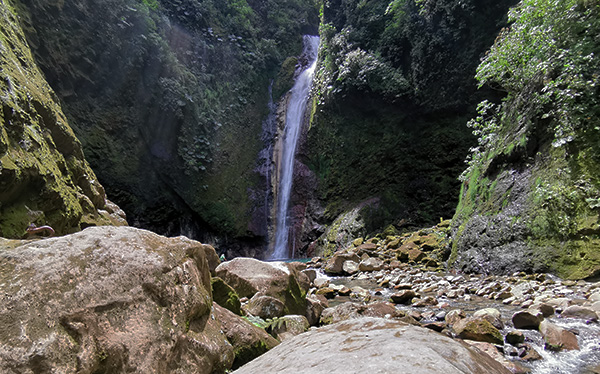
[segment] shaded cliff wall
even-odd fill
[[[479,146],[472,151],[468,168],[464,173],[460,201],[453,221],[454,241],[452,261],[455,267],[469,271],[507,273],[518,271],[551,271],[563,277],[577,279],[600,274],[600,142],[600,80],[600,38],[600,7],[597,2],[575,1],[525,0],[511,13],[512,27],[503,31],[479,68],[477,75],[480,82],[507,92],[504,101],[486,101],[481,104],[479,115],[469,123],[479,137]]]
[[[318,23],[317,6],[311,1],[289,0],[284,1],[140,0],[82,0],[66,2],[23,0],[20,9],[27,36],[34,49],[36,58],[60,98],[91,163],[111,195],[127,211],[133,224],[167,234],[186,233],[197,236],[199,232],[213,232],[221,237],[260,240],[266,233],[266,226],[255,223],[267,221],[257,213],[263,200],[260,195],[266,188],[264,180],[254,171],[259,151],[263,145],[260,138],[261,124],[268,112],[268,88],[270,80],[275,79],[274,94],[277,98],[291,86],[290,78],[280,69],[287,56],[296,55],[301,51],[301,34],[315,30]]]
[[[328,224],[341,214],[365,202],[363,235],[391,224],[396,226],[433,224],[454,214],[460,182],[456,179],[464,167],[463,161],[474,141],[471,131],[465,126],[483,92],[478,91],[473,75],[480,59],[506,21],[506,11],[514,1],[466,1],[434,0],[417,2],[410,0],[383,1],[332,0],[323,5],[321,16],[322,47],[314,92],[313,109],[305,141],[298,158],[305,166],[302,172],[312,174],[317,183],[316,192],[323,210],[304,215],[318,220],[302,225],[306,236],[304,245],[314,239],[323,224]],[[322,236],[316,246],[328,245]],[[302,198],[297,198],[297,205],[302,206]]]
[[[19,23],[19,16],[11,2],[1,1],[0,6],[0,226],[0,236],[10,238],[21,238],[30,223],[38,225],[49,225],[60,235],[77,231],[85,227],[95,225],[126,225],[123,213],[117,206],[106,200],[105,192],[84,158],[82,148],[60,107],[59,101],[37,66]]]

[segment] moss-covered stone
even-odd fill
[[[17,13],[10,3],[6,2],[0,5],[0,82],[1,102],[0,119],[0,237],[21,238],[29,224],[49,225],[60,235],[77,231],[87,226],[113,224],[121,225],[126,223],[123,217],[107,212],[105,193],[83,156],[81,145],[70,128],[54,93],[37,67],[23,33]]]
[[[213,300],[215,302],[219,305],[225,308],[238,315],[242,315],[241,307],[241,303],[237,294],[233,288],[226,283],[221,278],[217,277],[213,277],[211,281]]]

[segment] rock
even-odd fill
[[[532,329],[537,330],[541,321],[544,319],[543,315],[540,311],[534,310],[532,311],[520,311],[513,314],[512,319],[513,324],[515,328],[520,329]]]
[[[269,296],[263,294],[260,292],[254,295],[244,307],[244,310],[249,314],[253,316],[257,316],[263,319],[270,319],[283,316],[284,315],[285,305],[279,299]]]
[[[525,339],[524,335],[522,332],[515,330],[511,330],[513,331],[508,332],[505,337],[506,342],[514,346],[516,346],[523,343]]]
[[[322,311],[326,308],[326,304],[325,304],[319,300],[311,298],[307,298],[307,306],[306,311],[304,314],[308,321],[310,326],[314,326],[318,324],[321,317]]]
[[[475,347],[481,351],[488,355],[509,370],[512,374],[527,374],[532,371],[524,367],[517,362],[509,360],[493,345],[489,343],[485,342],[474,341],[468,340],[464,341],[471,346]]]
[[[596,313],[593,309],[577,305],[573,305],[566,308],[561,314],[562,317],[575,318],[579,318],[594,322],[598,320],[598,317]]]
[[[392,303],[384,302],[378,302],[376,303],[368,304],[366,310],[361,314],[366,317],[389,318],[400,318],[405,316],[405,313],[395,308]]]
[[[315,287],[320,288],[329,286],[330,281],[328,278],[322,277],[317,277],[313,282],[313,285],[314,283]]]
[[[427,328],[437,332],[441,332],[447,327],[445,323],[443,322],[431,322],[421,325],[425,328]]]
[[[216,270],[217,266],[221,263],[215,249],[210,245],[206,244],[202,244],[202,250],[203,250],[208,262],[209,269],[211,274],[211,276],[215,277],[216,275]]]
[[[445,317],[445,321],[447,324],[452,326],[460,320],[466,318],[466,316],[463,310],[459,309],[455,309],[448,312]]]
[[[368,272],[381,270],[384,266],[384,262],[381,259],[373,257],[371,257],[367,259],[360,262],[359,267],[360,271]]]
[[[431,296],[427,296],[427,297],[414,301],[412,304],[413,307],[418,307],[433,306],[438,304],[438,302],[436,298]]]
[[[220,324],[223,331],[229,342],[233,347],[235,357],[232,368],[236,368],[248,362],[264,353],[280,343],[264,330],[250,323],[241,317],[222,307],[217,304],[213,304],[215,315]]]
[[[359,265],[357,262],[348,260],[349,261],[344,261],[343,266],[343,272],[344,272],[350,275],[356,274],[360,269],[359,270]]]
[[[321,315],[320,323],[324,325],[331,324],[347,320],[361,317],[361,314],[366,310],[366,306],[351,302],[345,302],[347,303],[340,304],[334,307],[324,309]]]
[[[390,296],[392,302],[396,304],[409,304],[413,298],[417,296],[417,294],[412,290],[399,290],[401,291],[395,293]]]
[[[282,262],[265,262],[250,258],[234,258],[233,260],[225,262],[219,265],[216,270],[217,275],[234,288],[240,297],[251,297],[258,292],[276,298],[284,304],[284,314],[301,314],[305,312],[306,308],[306,302],[305,295],[310,282],[306,275],[296,270],[293,265]]]
[[[241,303],[239,297],[233,288],[226,283],[219,277],[213,277],[211,280],[212,293],[214,302],[223,307],[238,315],[242,315],[241,307]]]
[[[329,299],[333,299],[336,295],[336,293],[334,289],[330,287],[324,287],[319,289],[314,293],[317,295],[322,295],[326,298]]]
[[[358,255],[354,253],[336,253],[327,261],[323,270],[327,273],[336,275],[343,274],[343,265],[345,261],[349,261],[360,262],[360,259]]]
[[[530,308],[530,309],[535,310],[539,310],[545,318],[553,316],[555,314],[555,310],[553,306],[547,303],[534,303]]]
[[[306,317],[299,315],[286,315],[276,320],[269,326],[269,330],[270,334],[276,338],[281,341],[287,340],[295,336],[305,332],[310,326],[310,325]]]
[[[544,349],[554,351],[567,350],[579,350],[579,346],[577,338],[575,334],[556,325],[546,320],[545,320],[540,323],[539,329],[544,339],[545,344]]]
[[[525,349],[524,353],[520,356],[523,361],[532,362],[530,361],[535,361],[543,359],[543,357],[530,345],[526,343],[523,344],[523,345]]]
[[[13,242],[10,249],[5,249],[0,239],[0,314],[3,328],[0,338],[0,372],[14,372],[10,368],[18,367],[20,372],[94,373],[107,372],[221,372],[230,367],[234,359],[233,351],[213,314],[209,266],[201,243],[183,237],[166,238],[147,231],[128,227],[90,227],[76,234],[37,241]]]
[[[499,330],[491,324],[487,319],[472,317],[470,318],[463,319],[455,323],[452,327],[453,329],[460,338],[496,344],[503,344],[503,337]]]
[[[408,251],[408,257],[409,261],[419,262],[420,261],[425,258],[425,255],[421,250],[417,249],[412,249]]]
[[[419,327],[407,325],[397,321],[373,318],[362,318],[347,321],[313,330],[284,342],[262,356],[239,369],[234,373],[241,374],[264,374],[265,372],[283,374],[309,373],[313,374],[380,373],[395,373],[400,371],[407,374],[466,374],[470,373],[507,374],[511,372],[488,356],[470,348],[441,334]]]
[[[497,309],[493,308],[487,308],[476,311],[473,315],[473,317],[478,318],[483,318],[489,321],[492,325],[498,329],[503,329],[504,325],[501,319],[501,314]]]
[[[301,271],[301,273],[305,274],[308,278],[310,283],[313,283],[315,280],[317,276],[317,273],[315,269],[306,269]]]

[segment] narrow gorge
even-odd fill
[[[433,372],[477,373],[587,374],[600,373],[600,103],[600,4],[593,0],[83,0],[70,1],[0,0],[0,373],[164,373],[345,372],[379,371]]]

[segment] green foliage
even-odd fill
[[[600,32],[600,23],[599,19],[600,7],[597,3],[574,0],[524,0],[508,13],[512,26],[503,30],[495,44],[478,67],[476,76],[481,86],[487,83],[509,92],[505,102],[511,102],[518,94],[526,94],[529,106],[533,107],[532,111],[542,119],[552,119],[554,124],[554,146],[561,146],[574,140],[579,132],[594,132],[600,136],[600,129],[594,119],[600,112],[598,94],[600,60],[597,55],[599,51],[597,36]],[[481,130],[491,134],[497,132],[497,121],[487,121],[485,125],[480,125]]]

